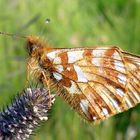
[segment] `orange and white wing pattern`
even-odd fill
[[[135,105],[140,102],[140,90],[139,86],[140,82],[140,72],[139,74],[140,59],[139,57],[131,56],[132,55],[121,51],[118,47],[98,47],[90,49],[88,48],[64,49],[53,49],[46,54],[47,58],[51,61],[53,69],[52,74],[53,78],[58,82],[58,86],[64,91],[59,94],[82,116],[82,117],[91,122],[94,121],[103,120],[108,117],[127,110]]]

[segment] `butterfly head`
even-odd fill
[[[27,39],[27,45],[26,46],[28,54],[31,56],[35,55],[35,52],[38,52],[35,50],[37,50],[42,47],[43,47],[43,43],[42,42],[38,36],[28,36]]]
[[[29,55],[28,61],[27,64],[27,70],[28,74],[27,75],[33,79],[41,80],[42,76],[42,67],[47,67],[47,69],[50,65],[50,63],[48,59],[46,58],[48,57],[44,57],[45,55],[44,56],[45,51],[44,53],[45,50],[49,50],[47,42],[43,41],[40,37],[36,36],[28,36],[27,39],[27,43],[26,48]],[[44,66],[44,62],[45,60],[45,64]]]

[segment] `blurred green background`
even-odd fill
[[[41,37],[48,41],[52,46],[59,47],[77,47],[105,45],[117,45],[123,49],[133,53],[140,54],[140,0],[86,0],[39,0],[0,0],[0,31],[24,35],[36,35]],[[140,140],[140,105],[139,105],[133,109],[110,118],[101,123],[96,125],[85,123],[62,99],[58,98],[50,114],[50,119],[41,125],[41,127],[36,130],[36,135],[29,138],[32,140]],[[0,104],[1,108],[9,103],[12,97],[24,88],[26,80],[26,76],[25,75],[26,71],[25,64],[26,66],[27,54],[25,48],[24,48],[26,40],[19,38],[13,38],[5,36],[0,36]],[[50,24],[46,25],[44,21],[47,17],[51,19]]]

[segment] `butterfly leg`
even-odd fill
[[[47,85],[49,95],[51,95],[50,88],[50,82],[48,78],[46,76],[44,71],[42,71],[43,79],[44,80],[42,80],[44,85]]]
[[[32,85],[34,83],[32,83],[34,79],[35,76],[36,78],[36,75],[37,71],[35,70],[36,71],[32,71],[32,66],[29,61],[28,63],[27,61],[26,72],[26,77],[25,88]]]
[[[27,63],[26,70],[26,76],[27,74],[26,78],[25,87],[24,88],[28,87],[28,86],[30,82],[30,76],[29,71],[29,67],[31,67],[30,63]]]

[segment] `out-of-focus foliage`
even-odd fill
[[[8,32],[16,34],[27,35],[36,35],[42,37],[53,46],[58,47],[74,47],[83,46],[116,45],[127,51],[138,54],[140,53],[140,0],[86,0],[44,0],[39,1],[37,0],[0,0],[0,31]],[[50,115],[50,120],[42,125],[42,127],[37,130],[36,135],[31,138],[33,140],[84,140],[124,140],[122,139],[131,140],[140,140],[140,105],[124,113],[118,115],[96,125],[92,125],[84,122],[80,118],[62,99],[58,98],[54,107]],[[7,104],[16,93],[22,90],[25,85],[26,79],[26,67],[27,54],[24,46],[26,41],[24,39],[4,36],[0,36],[0,103],[1,107]],[[51,19],[50,24],[46,25],[44,21],[47,17]]]

